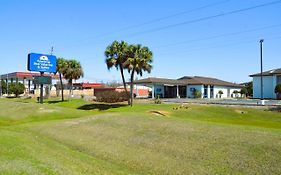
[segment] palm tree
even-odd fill
[[[133,101],[133,84],[135,72],[138,75],[142,76],[143,75],[143,71],[150,73],[152,68],[151,62],[152,64],[152,58],[153,54],[152,53],[148,47],[144,47],[138,44],[139,45],[130,45],[128,48],[127,55],[128,57],[126,62],[124,62],[123,66],[129,71],[130,75],[130,103],[132,107]]]
[[[106,59],[105,61],[107,65],[108,70],[109,70],[113,67],[114,67],[118,70],[120,70],[121,76],[123,83],[124,88],[127,95],[128,95],[128,93],[124,76],[124,70],[123,65],[126,60],[127,60],[127,56],[126,54],[128,49],[128,45],[125,41],[117,42],[119,41],[114,41],[113,43],[106,48],[105,53]]]
[[[73,59],[69,60],[67,60],[66,63],[65,70],[63,76],[64,74],[64,78],[68,80],[70,85],[69,95],[73,95],[72,92],[73,94],[72,88],[73,90],[73,80],[76,80],[84,76],[83,70],[81,65],[80,62],[77,61]]]
[[[64,89],[62,79],[62,74],[63,76],[64,72],[66,70],[65,66],[66,68],[66,60],[63,58],[57,58],[56,68],[57,72],[59,75],[61,89],[61,93],[62,101],[64,101],[64,95],[63,91]]]

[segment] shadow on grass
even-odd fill
[[[275,112],[280,112],[281,114],[281,106],[276,107],[270,108],[267,110]]]
[[[84,105],[77,108],[77,109],[84,110],[96,110],[96,109],[101,111],[110,109],[114,108],[118,108],[128,106],[124,104],[86,104],[88,105]]]
[[[55,104],[63,102],[67,102],[66,101],[56,100],[54,101],[47,101],[48,104]]]

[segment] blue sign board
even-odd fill
[[[45,72],[54,73],[56,72],[56,56],[52,55],[40,54],[35,53],[31,53],[29,54],[28,55],[28,70],[31,71]]]

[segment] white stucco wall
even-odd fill
[[[214,86],[214,98],[220,98],[220,96],[218,92],[221,90],[224,93],[221,96],[221,98],[235,98],[235,94],[233,93],[235,90],[239,92],[242,90],[241,89],[241,88],[230,87],[224,86]],[[242,94],[238,93],[236,97],[241,97],[241,95]]]
[[[201,92],[202,95],[202,90],[203,86],[201,85],[187,85],[187,89],[186,87],[187,93],[187,98],[194,98],[192,94],[191,88],[192,89],[193,88],[200,92]]]
[[[223,92],[223,95],[222,93],[221,98],[227,98],[228,90],[227,92],[227,87],[219,86],[214,86],[214,98],[220,98],[220,96],[218,92],[221,91]]]
[[[275,76],[264,76],[263,79],[263,98],[267,98],[276,99],[276,94],[274,92],[275,87],[277,84],[277,77]],[[256,98],[261,98],[261,77],[253,77],[253,97]]]

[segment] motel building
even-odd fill
[[[275,93],[275,89],[276,85],[281,84],[281,68],[279,68],[277,69],[270,70],[262,73],[263,77],[263,98],[268,99],[277,99],[277,94]],[[261,98],[261,73],[256,73],[249,76],[253,78],[253,98]]]
[[[207,99],[216,98],[230,98],[241,97],[241,95],[233,93],[236,91],[240,92],[240,91],[243,86],[241,85],[225,81],[214,78],[207,77],[193,76],[185,76],[178,79],[155,78],[153,77],[137,80],[133,84],[140,85],[150,86],[152,90],[151,95],[152,98],[160,97],[161,98],[194,98],[194,90],[200,93],[202,98],[209,98]],[[221,90],[222,94],[219,93]]]
[[[40,85],[33,84],[33,77],[36,76],[40,76],[40,73],[26,72],[12,72],[14,73],[9,73],[1,75],[0,76],[0,82],[4,80],[5,82],[9,84],[12,83],[16,83],[18,82],[24,84],[25,88],[26,88],[24,94],[34,94],[38,91],[39,94]],[[60,78],[56,75],[52,74],[47,74],[47,73],[43,75],[46,76],[51,76],[52,80],[52,84]],[[44,90],[45,92],[46,87],[45,85]]]
[[[24,84],[25,88],[24,95],[36,96],[40,96],[40,85],[34,84],[34,76],[39,76],[41,73],[27,72],[15,72],[11,73],[0,75],[0,82],[3,80],[4,81],[9,84],[18,82]],[[72,90],[73,95],[77,97],[81,97],[81,95],[86,96],[95,96],[99,93],[110,91],[115,91],[120,92],[125,91],[123,86],[117,87],[110,87],[104,84],[100,83],[82,82],[78,83],[73,83],[73,92]],[[52,85],[44,85],[43,90],[43,95],[50,97],[56,97],[61,96],[62,91],[61,85],[59,81],[59,75],[49,74],[45,73],[44,76],[50,76],[52,80]],[[137,85],[139,86],[134,86],[134,91],[133,89],[134,95],[138,98],[148,98],[151,88],[144,86]],[[67,80],[63,79],[64,95],[69,97],[69,91],[70,87]],[[0,84],[0,96],[6,96],[9,94],[2,94],[2,88]],[[129,86],[126,88],[129,89]]]

